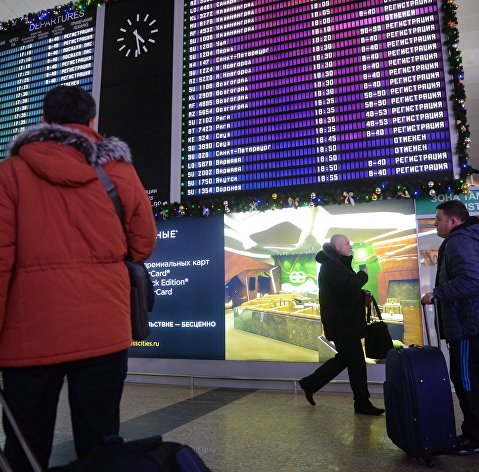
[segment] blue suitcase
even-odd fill
[[[447,366],[444,356],[438,347],[426,346],[412,346],[408,348],[393,349],[388,352],[386,359],[386,379],[384,383],[384,394],[387,434],[394,444],[411,456],[424,459],[429,466],[433,465],[432,456],[438,454],[453,453],[456,445],[456,431],[454,411],[451,388]],[[428,342],[431,344],[426,313],[424,310]]]

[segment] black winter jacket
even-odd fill
[[[326,338],[331,341],[360,339],[364,337],[366,325],[363,292],[362,287],[368,280],[368,274],[362,270],[357,273],[351,268],[352,256],[344,256],[335,251],[329,243],[325,243],[322,250],[316,256],[316,261],[321,264],[319,275],[319,285],[320,313]]]
[[[471,216],[466,222],[454,228],[444,240],[439,250],[436,286],[433,291],[435,297],[438,301],[441,325],[441,337],[450,342],[472,337],[479,336],[479,219]]]

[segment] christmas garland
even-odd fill
[[[336,204],[351,204],[374,201],[379,199],[404,198],[417,198],[421,196],[450,193],[467,194],[469,190],[467,178],[474,170],[468,163],[468,150],[470,146],[470,133],[467,121],[466,98],[464,84],[464,71],[462,65],[461,52],[458,47],[459,33],[457,26],[457,6],[454,0],[444,0],[442,5],[443,15],[442,31],[447,38],[445,42],[448,51],[449,71],[453,88],[452,99],[458,137],[456,150],[459,158],[460,179],[448,181],[430,181],[411,184],[380,181],[368,186],[326,191],[320,193],[307,191],[282,193],[274,190],[270,195],[240,197],[232,196],[206,200],[198,203],[192,203],[187,201],[171,203],[167,202],[153,202],[153,208],[156,217],[164,219],[187,216],[206,216],[234,211],[242,212],[246,211],[275,209]],[[98,7],[116,0],[82,0],[27,15],[1,23],[0,32],[12,32],[32,23],[40,23],[64,14]]]

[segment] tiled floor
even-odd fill
[[[385,418],[357,415],[353,413],[351,393],[321,393],[314,395],[318,405],[314,408],[306,402],[302,392],[212,388],[194,388],[166,385],[128,383],[125,389],[122,406],[122,419],[121,434],[128,440],[159,434],[166,440],[181,442],[192,446],[214,472],[278,472],[341,471],[370,472],[424,471],[428,469],[423,462],[409,457],[391,443],[386,434]],[[63,464],[74,458],[66,399],[63,393],[57,422],[56,441],[50,465]],[[466,457],[448,456],[436,456],[434,470],[452,472],[479,471],[479,455]],[[383,397],[376,393],[372,399],[375,405],[383,406]],[[458,425],[461,417],[457,410]]]

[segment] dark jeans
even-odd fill
[[[119,406],[127,371],[128,351],[124,350],[119,352],[94,358],[47,366],[12,368],[3,368],[3,381],[5,398],[27,442],[43,468],[47,469],[52,447],[59,396],[66,376],[68,383],[68,394],[76,453],[79,457],[87,453],[104,435],[119,434]],[[32,471],[18,441],[14,434],[4,414],[3,421],[6,437],[5,454],[14,472]]]
[[[450,353],[450,371],[451,379],[454,385],[456,394],[459,400],[464,419],[462,426],[462,432],[466,437],[479,441],[479,336],[451,343],[449,344]]]
[[[351,387],[353,391],[355,403],[362,404],[368,403],[370,396],[367,385],[367,375],[366,364],[363,350],[361,340],[340,341],[335,341],[335,346],[338,354],[333,358],[329,359],[310,375],[302,379],[304,385],[314,393],[339,375],[343,370],[347,368]]]

